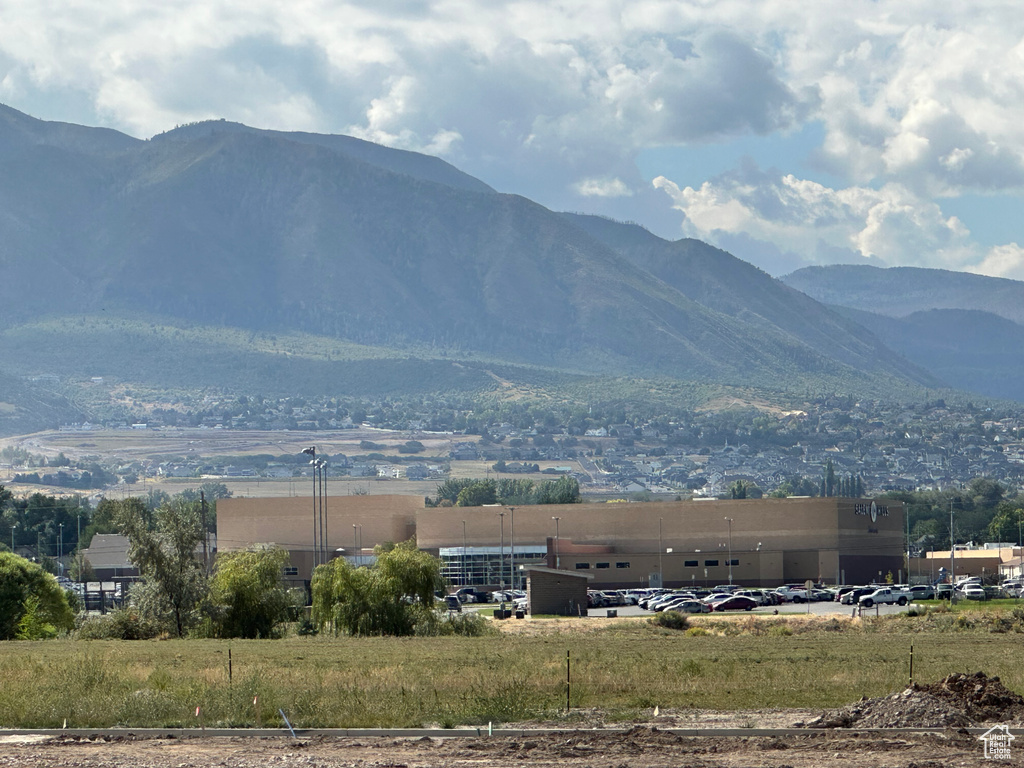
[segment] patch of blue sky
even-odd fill
[[[814,150],[821,146],[824,138],[824,129],[820,122],[806,123],[799,131],[787,134],[777,133],[763,136],[749,135],[722,142],[699,145],[658,147],[640,151],[636,161],[639,172],[648,181],[660,176],[664,176],[681,187],[699,188],[701,184],[722,174],[739,168],[744,158],[752,159],[761,170],[777,169],[781,174],[789,174],[834,188],[845,186],[842,181],[813,162]]]
[[[970,231],[972,239],[983,247],[989,247],[1014,243],[1024,246],[1024,217],[1020,216],[1024,208],[1024,196],[1019,194],[981,195],[974,194],[937,201],[945,215],[956,215]]]

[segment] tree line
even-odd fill
[[[437,486],[437,496],[425,498],[426,505],[433,507],[458,506],[513,505],[573,504],[582,502],[582,496],[577,478],[565,475],[557,479],[536,483],[532,480],[520,478],[484,479],[471,479],[467,478],[449,479]]]

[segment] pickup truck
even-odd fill
[[[806,589],[785,585],[774,590],[775,594],[779,596],[782,602],[803,603],[808,601],[808,594]]]
[[[877,604],[897,604],[901,606],[907,605],[911,598],[905,591],[890,588],[880,588],[869,594],[864,595],[859,598],[859,606],[869,608]]]

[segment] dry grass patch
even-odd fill
[[[79,727],[196,725],[195,708],[200,705],[207,726],[282,725],[277,710],[282,708],[297,727],[408,727],[426,724],[468,725],[557,718],[564,707],[566,653],[572,660],[571,706],[606,713],[609,720],[640,720],[656,706],[665,711],[830,708],[903,690],[908,678],[910,644],[914,645],[916,679],[931,682],[954,672],[980,671],[1000,676],[1009,689],[1024,691],[1024,669],[1019,664],[1019,635],[981,630],[918,632],[921,623],[907,619],[891,620],[883,631],[850,619],[744,616],[740,617],[693,617],[700,632],[663,629],[642,619],[548,619],[495,622],[504,631],[487,637],[400,638],[292,637],[277,641],[83,641],[15,642],[0,644],[0,727]],[[228,677],[228,648],[232,651],[233,674]]]

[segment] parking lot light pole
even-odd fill
[[[499,566],[499,588],[502,595],[501,606],[502,613],[504,611],[505,599],[505,584],[504,579],[505,575],[504,564],[504,528],[503,523],[506,512],[502,510],[498,512],[500,520],[500,543]]]
[[[313,560],[311,572],[316,567],[318,558],[318,548],[317,525],[318,515],[317,484],[316,449],[314,445],[305,449],[300,453],[312,456],[310,463],[312,469],[313,513]]]
[[[554,516],[551,518],[555,521],[556,533],[554,542],[555,556],[555,564],[556,570],[560,570],[559,547],[559,525],[560,517]]]
[[[732,548],[732,543],[731,532],[733,519],[729,517],[724,518],[728,523],[729,532],[728,536],[729,548],[728,546],[729,554],[729,585],[733,586],[733,571]]]
[[[321,542],[321,547],[323,555],[322,561],[326,564],[329,560],[328,535],[328,506],[327,461],[320,459],[321,485],[321,521],[320,528]]]
[[[466,520],[462,520],[463,534],[462,565],[462,572],[461,576],[462,586],[468,586],[469,582],[466,570],[466,557],[467,543]]]
[[[1018,544],[1019,556],[1018,579],[1024,579],[1024,546],[1022,546],[1022,538],[1021,534],[1022,530],[1022,518],[1018,517]]]
[[[659,586],[663,589],[665,586],[665,582],[663,566],[663,554],[664,550],[663,541],[663,518],[659,518],[659,577],[661,582]]]
[[[509,566],[510,582],[511,589],[515,592],[516,588],[515,555],[514,548],[514,507],[509,507],[510,513],[510,562]]]

